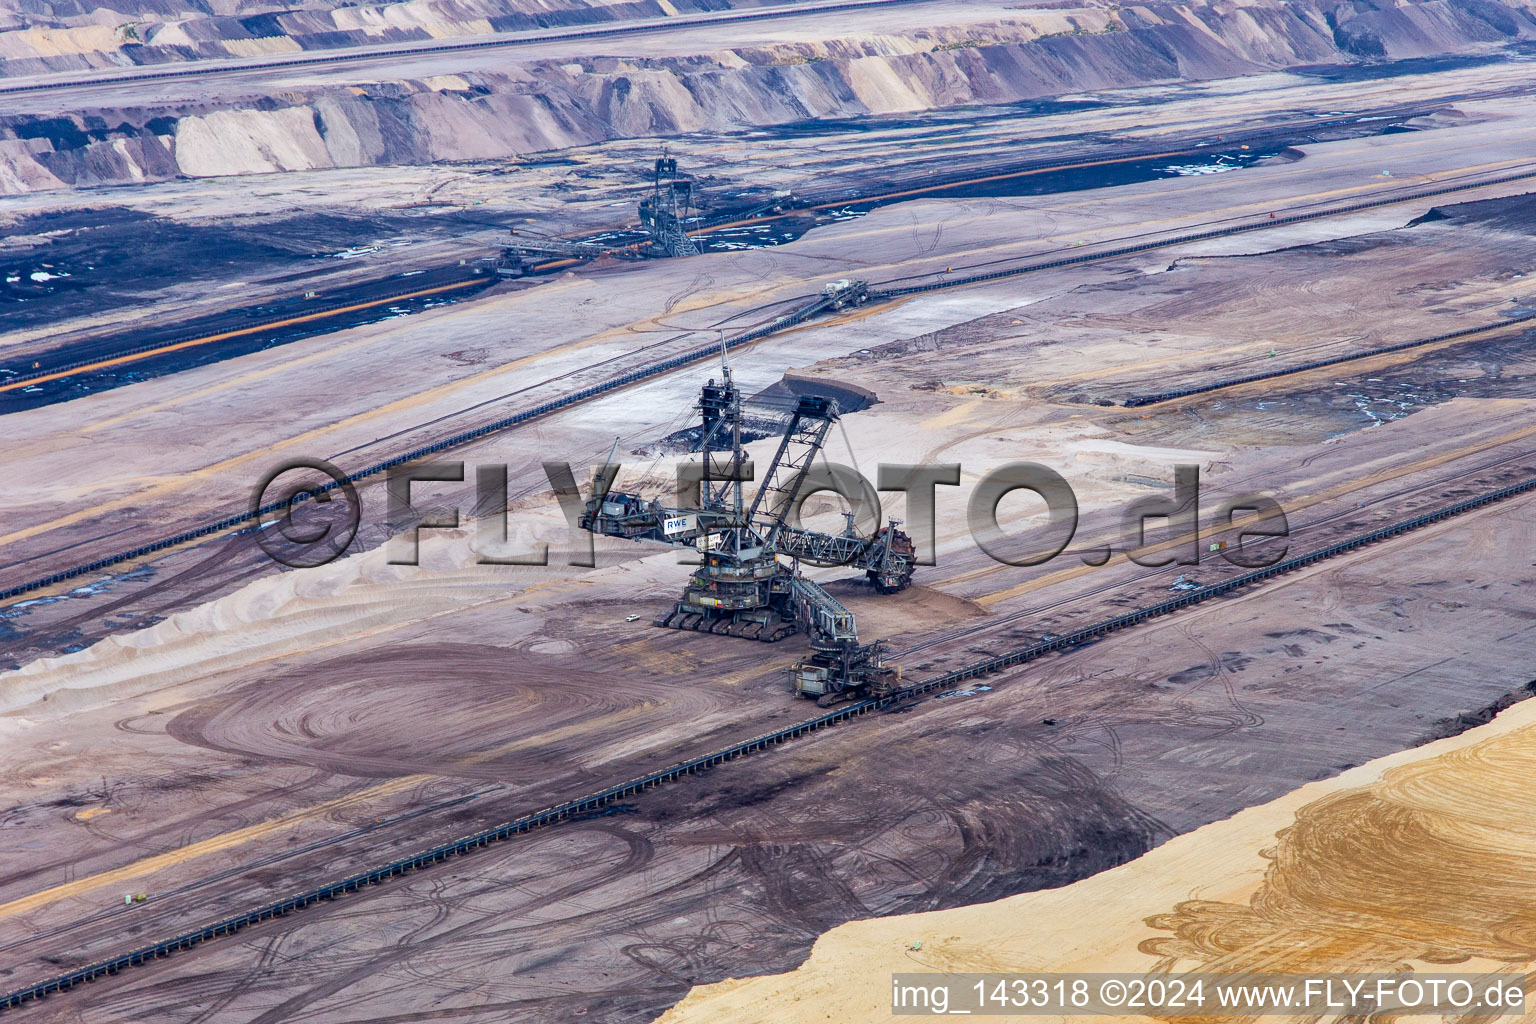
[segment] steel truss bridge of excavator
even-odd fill
[[[812,653],[790,669],[796,692],[826,706],[839,700],[885,695],[899,686],[900,670],[884,663],[886,648],[882,642],[860,644],[854,615],[820,585],[801,574],[800,562],[861,568],[878,593],[896,593],[910,585],[914,564],[913,543],[893,519],[869,538],[856,533],[852,514],[842,535],[824,534],[786,523],[813,476],[813,464],[838,413],[835,401],[820,396],[800,396],[791,412],[765,477],[748,501],[743,484],[751,474],[742,446],[741,400],[727,364],[722,384],[711,379],[701,391],[702,468],[697,504],[669,506],[656,499],[610,489],[618,468],[610,464],[598,472],[592,498],[586,504],[580,526],[598,534],[698,550],[703,560],[674,606],[655,620],[655,625],[774,642],[804,630],[810,637]]]

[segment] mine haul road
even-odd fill
[[[1416,743],[1460,710],[1494,707],[1536,653],[1531,589],[1509,573],[1509,550],[1528,550],[1536,521],[1530,500],[1510,498],[1077,648],[970,688],[647,792],[618,806],[260,926],[44,1003],[35,1014],[160,1021],[201,1008],[269,1021],[348,1004],[368,1019],[448,1012],[510,1020],[583,1012],[607,1021],[647,1020],[695,981],[793,967],[824,928],[851,918],[955,905],[1071,881],[1342,765]],[[672,595],[687,570],[633,551],[569,579],[472,571],[456,564],[396,580],[361,557],[296,578],[262,578],[259,560],[229,536],[169,558],[152,578],[114,583],[107,603],[182,611],[158,626],[154,694],[123,692],[146,653],[108,639],[25,677],[76,672],[117,700],[55,691],[79,710],[30,724],[5,755],[40,796],[8,822],[29,839],[0,880],[0,937],[18,984],[224,915],[662,766],[799,720],[808,709],[785,696],[781,668],[797,651],[626,624],[624,612]],[[1219,213],[1240,219],[1297,201],[1350,202],[1402,177],[1505,173],[1521,159],[1485,136],[1425,132],[1309,153],[1328,190],[1293,176],[1300,163],[1187,183],[1008,204],[914,204],[846,224],[783,251],[659,268],[669,309],[618,274],[602,278],[619,313],[604,320],[580,305],[581,280],[422,315],[420,347],[496,333],[514,311],[551,334],[530,345],[510,341],[472,372],[418,366],[408,333],[353,333],[92,397],[78,433],[108,451],[167,416],[197,421],[209,451],[257,454],[222,471],[235,481],[285,444],[358,452],[403,422],[431,423],[507,393],[518,376],[550,380],[634,351],[635,335],[676,336],[793,300],[870,251],[861,273],[915,274],[1037,251],[1187,229]],[[1342,234],[1351,244],[1325,259],[1405,285],[1459,279],[1455,287],[1350,296],[1350,313],[1415,338],[1524,294],[1519,280],[1494,273],[1524,253],[1513,232],[1448,219],[1419,250],[1403,224],[1438,204],[1432,198],[1148,255],[1131,255],[931,293],[831,320],[736,353],[737,372],[756,389],[791,365],[848,370],[862,349],[977,321],[1006,339],[1020,315],[1103,332],[1092,372],[1058,346],[1010,350],[980,328],[923,357],[978,362],[996,347],[1049,388],[1102,386],[1112,396],[1152,372],[1196,382],[1270,347],[1262,317],[1251,337],[1166,334],[1152,348],[1118,340],[1138,307],[1112,306],[1127,281],[1158,293],[1153,322],[1281,316],[1297,355],[1343,339],[1317,253]],[[1135,411],[1061,400],[1038,422],[1025,401],[910,390],[898,346],[878,405],[846,423],[861,442],[920,421],[928,458],[977,442],[987,458],[1070,451],[1081,474],[1130,445],[1219,463],[1222,492],[1285,487],[1298,554],[1534,476],[1536,457],[1516,374],[1494,417],[1476,402],[1437,399],[1409,416],[1333,435],[1321,403],[1340,389],[1310,373],[1286,380],[1291,405],[1231,410],[1210,394]],[[889,601],[838,588],[873,634],[901,634],[915,675],[941,675],[1167,598],[1169,578],[1124,562],[1019,573],[944,537],[944,564]],[[618,423],[638,444],[686,419],[696,375],[670,374],[460,451],[514,464],[514,480],[533,487],[541,447],[606,451]],[[101,513],[198,523],[220,507],[218,472],[183,481],[162,453],[80,493],[91,512],[68,524],[42,502],[17,504],[32,533],[6,544],[89,542]],[[228,392],[346,394],[352,383],[361,406],[270,429]],[[42,441],[65,407],[16,416],[20,435],[6,457],[24,480],[46,454],[59,481],[80,480],[88,459]],[[379,380],[310,372],[379,344]],[[1465,384],[1444,351],[1397,353],[1400,373],[1434,357],[1427,384]],[[19,625],[70,614],[90,636],[94,601],[29,609]],[[1115,504],[1087,512],[1081,545],[1113,535]],[[912,239],[942,221],[943,245],[922,253]],[[1216,562],[1197,570],[1202,586],[1236,575]],[[262,427],[229,443],[221,418]],[[1134,464],[1097,473],[1101,484],[1149,470]],[[250,572],[250,591],[227,593],[236,572]],[[150,892],[148,903],[122,907],[124,892]],[[563,377],[552,395],[591,385]],[[1498,132],[1527,148],[1518,123]],[[215,500],[177,508],[206,487]]]
[[[466,252],[457,266],[419,266],[378,279],[347,282],[311,298],[313,290],[265,299],[259,309],[283,309],[283,313],[235,316],[236,306],[181,322],[74,336],[59,344],[33,343],[8,347],[12,370],[0,382],[0,395],[12,394],[11,407],[0,403],[0,414],[31,406],[15,392],[39,390],[39,385],[97,375],[221,342],[279,335],[292,328],[330,330],[345,325],[349,314],[415,298],[455,292],[494,282],[488,257],[479,249]],[[1289,121],[1209,127],[1187,146],[1121,146],[1076,157],[974,166],[961,173],[899,180],[903,167],[870,168],[899,181],[856,195],[805,190],[795,192],[803,201],[785,212],[712,222],[688,233],[701,238],[738,227],[812,215],[823,211],[937,197],[972,186],[1157,159],[1173,159],[1231,150],[1261,141],[1300,142],[1317,134],[1376,121],[1407,118],[1434,112],[1441,104],[1417,103],[1373,108],[1337,118],[1306,117]],[[578,259],[550,259],[532,268],[535,275],[590,262]],[[1431,194],[1446,195],[1465,183],[1451,176],[1432,185]],[[91,393],[39,394],[29,404],[43,404]],[[960,266],[961,271],[995,270],[1007,259]],[[1313,217],[1328,214],[1305,207],[1288,207],[1283,215]],[[1122,237],[1103,258],[1120,254],[1134,240]],[[898,278],[880,282],[882,288],[895,288],[911,282]],[[1227,221],[1211,221],[1199,226],[1219,231]],[[570,241],[585,241],[591,232],[561,237]],[[1372,199],[1391,203],[1392,188]],[[605,232],[636,227],[632,224],[610,224]],[[767,309],[748,312],[761,325]],[[150,368],[150,376],[177,371],[172,368]],[[1177,240],[1159,241],[1154,235],[1146,240],[1156,244],[1177,244]],[[930,286],[954,286],[955,281],[939,281]],[[1508,90],[1487,90],[1488,98]],[[641,263],[624,269],[641,270]]]
[[[17,94],[124,85],[132,87],[145,82],[181,79],[194,79],[264,71],[285,71],[297,68],[320,68],[344,64],[378,62],[381,66],[394,67],[400,58],[578,41],[584,45],[592,39],[628,36],[640,33],[672,32],[697,26],[728,26],[780,18],[851,12],[861,8],[930,3],[934,0],[842,0],[832,3],[813,3],[763,7],[712,15],[683,15],[561,31],[509,32],[465,42],[353,47],[293,57],[259,60],[233,58],[225,60],[203,59],[190,66],[155,67],[147,64],[134,71],[79,74],[67,71],[46,76],[16,76],[0,86],[0,94]]]
[[[948,267],[937,279],[901,284],[933,273],[872,282],[871,302],[891,301],[913,294],[959,288],[1013,276],[1075,266],[1219,238],[1291,227],[1296,224],[1404,203],[1416,203],[1530,183],[1536,173],[1529,162],[1512,162],[1434,177],[1417,185],[1338,190],[1298,197],[1295,202],[1260,219],[1252,219],[1252,206],[1180,227],[1176,234],[1140,231],[1098,243],[1087,252],[1070,249],[1038,252],[1023,266],[997,268],[997,260]],[[755,343],[779,331],[799,329],[812,294],[752,308],[662,343],[653,343],[538,383],[548,386],[581,375],[580,394],[558,395],[534,407],[568,407],[625,389],[659,372],[688,368],[712,354],[711,346],[698,347],[702,332],[745,319],[749,327],[730,338],[731,343]],[[84,574],[123,564],[247,528],[254,516],[246,509],[228,508],[220,518],[189,525],[177,533],[145,539],[132,546],[123,546],[119,532],[48,551],[31,559],[54,561],[68,549],[75,563],[0,587],[0,598],[7,600],[66,584]],[[1162,394],[1129,396],[1124,404],[1138,406],[1254,384],[1283,376],[1329,369],[1352,360],[1364,360],[1419,346],[1455,344],[1482,333],[1518,327],[1533,317],[1523,315],[1423,339],[1398,339],[1366,351],[1309,353],[1312,357],[1296,366],[1267,367],[1263,373],[1174,388]],[[70,370],[44,370],[0,384],[1,393],[252,333],[260,328],[255,326],[175,342],[89,363]],[[428,431],[471,410],[457,410],[390,435],[423,434],[428,438],[415,448],[380,452],[372,467],[347,469],[354,481],[361,482],[392,465],[445,450],[442,437],[432,438]],[[504,414],[495,421],[462,424],[447,443],[455,447],[495,430],[518,426],[529,419]],[[337,307],[338,314],[400,298],[476,286],[482,279],[471,279]],[[267,327],[325,318],[329,313],[314,312],[267,323]],[[787,308],[792,315],[778,327],[774,313]],[[0,569],[18,569],[25,563],[13,560]],[[649,358],[649,363],[632,363],[638,356]],[[1321,199],[1348,201],[1319,205]]]
[[[133,967],[148,965],[151,988],[159,957],[200,947],[202,942],[256,927],[253,937],[300,928],[324,910],[289,915],[332,900],[379,899],[392,892],[435,884],[408,872],[440,864],[445,872],[460,857],[552,824],[591,829],[616,801],[645,813],[648,791],[742,757],[883,709],[912,709],[912,699],[953,690],[972,678],[1006,688],[1011,669],[1053,652],[1068,660],[1085,656],[1114,660],[1121,630],[1137,624],[1187,630],[1186,613],[1164,625],[1160,617],[1224,593],[1222,588],[1297,566],[1245,599],[1262,601],[1271,589],[1306,584],[1326,558],[1368,562],[1380,552],[1363,546],[1375,538],[1407,537],[1454,516],[1502,515],[1496,501],[1516,499],[1536,486],[1536,452],[1528,449],[1469,467],[1457,460],[1505,441],[1499,437],[1398,468],[1415,484],[1356,503],[1357,493],[1384,481],[1376,477],[1313,499],[1340,508],[1297,531],[1313,553],[1261,572],[1229,572],[1227,580],[1092,624],[1076,610],[1078,630],[956,668],[911,686],[903,698],[867,701],[762,735],[750,716],[708,734],[711,740],[733,731],[747,736],[716,752],[694,754],[676,767],[659,766],[539,813],[495,827],[496,815],[518,803],[505,784],[484,785],[377,819],[359,828],[279,851],[212,874],[196,873],[211,857],[258,844],[307,821],[322,821],[336,809],[407,793],[422,798],[433,779],[426,775],[397,778],[264,822],[103,871],[89,857],[68,866],[76,880],[0,904],[0,921],[51,909],[105,889],[132,888],[176,870],[185,881],[172,888],[157,888],[148,904],[100,910],[83,918],[58,920],[24,937],[0,943],[0,953],[25,952],[31,962],[71,963],[81,967],[6,992],[0,1005],[18,1006]],[[1319,529],[1370,505],[1391,501],[1385,511],[1389,520],[1409,496],[1431,506],[1362,534]],[[1440,503],[1440,495],[1500,471],[1516,481],[1456,502]],[[358,866],[391,858],[434,835],[447,845],[375,868]],[[906,651],[974,639],[975,629],[938,636]],[[518,743],[502,739],[468,760],[488,763]],[[1033,703],[1037,713],[1057,714],[1062,694],[1045,694]],[[453,830],[477,820],[491,831],[457,840]],[[859,730],[891,729],[894,718],[875,717],[855,726]],[[1117,592],[1151,575],[1142,572],[1120,580]],[[1106,592],[1100,587],[1082,592],[1075,603]],[[1010,615],[986,624],[997,630],[1017,617]],[[91,1000],[112,999],[110,992],[92,989]],[[1426,467],[1453,471],[1416,477]],[[133,845],[152,845],[157,837],[141,836]],[[1166,539],[1169,548],[1187,543],[1186,537]]]

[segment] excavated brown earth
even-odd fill
[[[824,929],[854,918],[955,906],[1083,879],[1209,821],[1426,738],[1524,691],[1535,646],[1530,501],[1518,498],[890,714],[873,716],[636,798],[613,812],[538,833],[51,1000],[30,1012],[40,1020],[650,1020],[696,983],[793,968]],[[25,668],[0,675],[0,771],[12,780],[0,893],[0,989],[810,715],[787,694],[782,669],[804,648],[650,629],[688,571],[669,556],[614,543],[591,573],[560,566],[566,536],[535,465],[552,450],[583,467],[603,457],[616,433],[628,451],[683,427],[702,368],[566,413],[462,453],[512,463],[515,544],[550,540],[555,567],[475,566],[468,537],[428,534],[421,569],[390,565],[373,549],[321,569],[277,575],[209,543],[138,582],[22,609],[9,642]],[[1536,472],[1536,426],[1513,348],[1492,349],[1478,391],[1448,387],[1460,364],[1405,356],[1391,371],[1427,398],[1381,425],[1331,406],[1364,384],[1340,372],[1286,380],[1290,403],[1210,421],[1221,396],[1140,411],[1078,403],[1058,382],[1127,380],[1151,365],[1180,380],[1276,346],[1288,357],[1316,351],[1350,299],[1327,280],[1350,259],[1360,320],[1396,334],[1491,313],[1528,294],[1513,268],[1532,244],[1518,203],[1405,228],[1435,202],[969,289],[853,314],[738,353],[735,370],[754,393],[791,368],[872,389],[880,402],[845,419],[827,454],[854,462],[961,461],[967,487],[941,490],[937,564],[895,599],[835,581],[866,636],[891,636],[911,674],[925,674],[1168,595],[1182,574],[1207,583],[1235,570],[1208,557],[1198,566],[1088,568],[1080,556],[1116,536],[1125,502],[1166,492],[1176,462],[1203,467],[1202,528],[1220,499],[1260,490],[1286,506],[1298,552]],[[1382,188],[1381,169],[1441,175],[1517,159],[1528,126],[1518,106],[1502,124],[1320,146],[1295,164],[1062,198],[909,203],[770,252],[661,265],[648,292],[601,277],[607,306],[585,305],[592,283],[423,316],[422,326],[293,347],[73,404],[76,438],[61,444],[59,409],[20,416],[7,467],[23,486],[3,549],[11,562],[94,541],[100,524],[193,519],[277,453],[346,451],[382,436],[538,379],[817,285],[859,263],[909,273],[1263,209],[1268,203]],[[984,469],[1021,458],[1052,464],[1076,486],[1085,517],[1064,558],[1032,569],[999,566],[977,553],[964,532],[964,497]],[[174,422],[197,441],[134,462],[131,445]],[[61,659],[33,661],[66,626],[99,643]],[[883,341],[951,337],[957,340],[870,359]],[[1384,240],[1430,229],[1449,255]],[[121,628],[127,614],[168,617],[145,632]],[[1318,242],[1350,235],[1357,254],[1323,253]],[[298,419],[259,415],[282,394]],[[359,381],[356,354],[387,354]],[[430,361],[451,347],[475,367]],[[60,493],[88,515],[60,516]],[[509,310],[528,335],[508,342]]]
[[[1527,544],[1532,524],[1526,505],[1509,505],[1321,568],[1287,583],[1192,612],[988,682],[991,687],[875,718],[640,798],[617,812],[520,840],[56,1001],[43,1019],[176,1019],[197,1007],[274,1021],[300,1015],[382,1021],[447,1009],[473,1020],[550,1020],[584,1011],[600,1020],[645,1020],[693,983],[791,968],[823,929],[852,918],[953,906],[1069,882],[1135,856],[1172,835],[1434,733],[1442,710],[1471,710],[1521,688],[1535,637],[1529,631],[1529,579],[1500,573],[1507,549]],[[607,745],[656,735],[626,712],[652,693],[689,718],[784,700],[766,678],[728,697],[704,675],[625,679],[630,658],[546,656],[540,669],[515,648],[450,641],[467,628],[495,642],[495,626],[483,617],[390,646],[390,656],[333,659],[222,691],[225,696],[121,720],[118,748],[180,741],[158,788],[118,786],[106,802],[113,812],[70,824],[98,795],[13,822],[38,837],[71,828],[117,844],[169,802],[184,810],[158,827],[183,834],[271,814],[227,797],[234,779],[206,769],[209,746],[252,758],[279,803],[320,795],[337,769],[396,780],[431,771],[399,797],[414,806],[463,794],[465,777],[525,791],[519,800],[487,795],[454,812],[461,825],[537,801],[527,773],[553,777]],[[513,752],[463,769],[476,741],[516,746],[537,693],[541,726],[585,718],[582,741],[551,740],[532,764]],[[641,643],[649,658],[739,661],[740,649],[651,631]],[[258,883],[279,891],[300,865],[292,862],[206,887],[193,902],[205,914]],[[309,839],[368,824],[378,804],[335,809],[287,833]],[[145,936],[168,928],[170,898],[110,918],[115,934],[137,914]],[[204,875],[223,862],[116,886],[154,891]],[[60,915],[34,913],[10,922],[44,930],[23,949],[52,948],[45,931]],[[599,651],[609,647],[576,613],[566,621]],[[429,692],[419,678],[451,663]],[[1477,638],[1501,635],[1491,653]],[[565,637],[539,630],[540,644]]]
[[[0,249],[0,307],[10,313],[1,341],[11,365],[27,366],[35,354],[108,334],[121,350],[170,320],[225,311],[231,302],[225,283],[240,280],[240,303],[269,303],[274,313],[292,308],[306,294],[494,256],[511,228],[526,236],[592,234],[631,225],[657,148],[654,141],[639,138],[562,150],[559,157],[472,161],[437,167],[313,171],[149,183],[130,190],[41,192],[14,198]],[[1340,83],[1293,75],[1240,95],[1200,82],[1150,94],[1143,90],[1109,91],[1084,99],[820,121],[670,141],[685,171],[698,179],[706,213],[715,218],[772,202],[777,191],[851,197],[883,194],[968,170],[974,176],[1015,168],[1020,162],[1101,160],[1131,150],[1173,151],[1224,133],[1264,130],[1268,147],[1391,131],[1461,124],[1473,116],[1449,105],[1491,92],[1520,92],[1529,69],[1505,62],[1498,85],[1467,70]],[[731,229],[710,242],[726,249],[794,238],[835,211],[824,210]],[[1065,187],[1061,175],[1004,179],[937,194],[951,198],[984,188],[1002,196]],[[1332,118],[1326,131],[1295,109],[1352,109],[1359,117]],[[1089,171],[1110,184],[1149,172],[1113,164]],[[1208,155],[1155,162],[1153,169],[1188,158],[1212,167],[1229,158]]]
[[[772,22],[689,26],[679,19],[660,32],[597,41],[577,39],[506,49],[386,57],[333,67],[238,70],[213,78],[108,84],[18,95],[0,119],[0,192],[16,192],[199,176],[482,159],[556,150],[613,138],[662,137],[831,118],[1027,100],[1086,91],[1238,77],[1289,68],[1388,59],[1477,55],[1536,36],[1536,20],[1527,4],[1486,6],[1427,3],[1335,5],[1261,0],[1238,9],[1196,0],[1125,7],[1093,1],[1079,6],[918,2],[821,13],[807,12]],[[255,45],[299,45],[272,27]],[[421,11],[395,4],[401,29]]]
[[[286,455],[326,456],[349,468],[456,429],[474,426],[567,388],[699,343],[714,323],[745,325],[787,308],[826,278],[861,271],[876,279],[1065,249],[1094,239],[1116,240],[1318,203],[1315,180],[1326,180],[1329,200],[1401,190],[1401,182],[1379,177],[1382,163],[1453,178],[1470,165],[1508,166],[1500,145],[1519,151],[1518,119],[1490,132],[1478,124],[1318,147],[1297,163],[1064,196],[909,204],[826,229],[778,250],[708,256],[686,266],[657,264],[636,275],[570,277],[524,293],[488,296],[460,315],[438,310],[386,325],[314,339],[91,398],[78,439],[59,444],[81,405],[13,418],[14,530],[3,538],[4,581],[25,580],[54,560],[85,561],[243,506],[258,472]],[[676,418],[692,397],[692,378],[678,378],[556,418],[555,443],[494,440],[462,450],[508,461],[538,482],[537,461],[554,454],[580,461],[604,451],[638,406]],[[1168,275],[1144,275],[1201,249],[1184,249],[956,292],[976,312],[960,314],[989,337],[1019,336],[1031,313],[1017,304],[1083,288],[1085,282],[1147,283],[1154,295]],[[1325,317],[1303,347],[1286,343],[1281,322],[1250,328],[1248,339],[1190,335],[1180,352],[1144,354],[1164,342],[1131,335],[1089,380],[1146,362],[1165,384],[1170,374],[1280,348],[1280,358],[1310,357],[1327,342]],[[837,329],[839,347],[875,350],[893,337],[923,339],[954,327],[942,294],[895,307],[862,311]],[[1400,225],[1434,206],[1424,201],[1310,227],[1251,235],[1227,250],[1252,251]],[[829,355],[815,332],[774,338],[740,357],[760,388],[786,368]],[[1513,234],[1468,229],[1465,251],[1488,264],[1479,280],[1497,298],[1481,315],[1494,319],[1521,284],[1495,277],[1510,266]],[[1390,287],[1371,297],[1405,335],[1431,333],[1456,317],[1416,314],[1413,296],[1392,297]],[[1054,337],[1025,338],[1037,382],[1078,380],[1077,351],[1055,344],[1060,359],[1040,361]],[[169,452],[170,461],[131,457],[161,451],[146,441],[196,420],[212,449],[235,457],[210,461],[199,447]],[[35,493],[28,481],[54,479],[92,499],[93,517],[62,516],[46,485]],[[659,417],[632,437],[635,448],[684,425]],[[898,364],[901,388],[926,387],[939,375]],[[296,392],[309,399],[289,417],[272,417],[273,404]],[[201,549],[167,564],[163,576],[204,559]],[[1412,265],[1376,260],[1383,274],[1410,273]],[[864,247],[892,258],[876,263],[855,255]],[[89,638],[70,637],[61,629],[54,651]],[[27,616],[38,623],[56,613],[35,607]],[[102,464],[98,453],[109,448],[125,455]],[[355,373],[359,364],[370,368],[360,393]],[[1052,323],[1051,336],[1073,325],[1069,318]],[[1337,300],[1323,312],[1333,316],[1345,305]],[[1353,415],[1328,429],[1366,420]],[[1306,300],[1293,289],[1284,301]]]
[[[642,1020],[696,982],[792,967],[818,932],[845,919],[963,904],[1082,878],[1179,832],[1352,762],[1429,737],[1446,717],[1498,701],[1523,680],[1455,647],[1499,632],[1498,657],[1525,659],[1528,580],[1492,569],[1527,541],[1529,521],[1517,503],[1322,567],[1295,580],[1146,627],[901,715],[877,717],[636,801],[632,809],[520,841],[340,907],[302,916],[84,994],[75,1005],[90,1018],[168,1019],[193,1006],[285,1016],[380,1004],[379,1020],[474,981],[484,1019],[553,1019],[585,1007],[597,1019]],[[627,573],[601,587],[607,599],[503,601],[332,651],[282,659],[21,727],[31,788],[52,792],[84,762],[107,777],[106,793],[86,784],[10,812],[19,842],[4,893],[8,899],[60,880],[60,850],[83,881],[122,861],[123,847],[157,851],[220,835],[219,849],[86,889],[47,907],[5,914],[7,957],[23,957],[12,978],[292,889],[319,870],[337,873],[803,714],[773,670],[789,653],[733,640],[656,631],[621,619],[656,603]],[[1461,436],[1479,465],[1514,456],[1533,472],[1531,445],[1496,446],[1514,424],[1477,422],[1476,403],[1460,402],[1314,449],[1301,460],[1315,489],[1349,476],[1343,464],[1405,468],[1401,433],[1414,424]],[[974,606],[920,590],[887,601],[838,587],[870,628],[925,620],[978,625]],[[1503,482],[1496,469],[1479,478],[1454,461],[1426,475],[1449,482],[1405,497],[1401,480],[1334,504],[1346,517],[1362,496],[1378,515]],[[1070,606],[1082,618],[1167,589],[1167,574]],[[362,838],[220,877],[228,871],[360,828]],[[977,565],[948,561],[929,574],[975,592]],[[121,891],[153,891],[157,901],[125,912],[113,907]],[[975,595],[983,601],[1028,573],[1005,569]],[[402,823],[394,817],[471,794],[476,798]],[[50,934],[74,920],[105,911],[107,924]],[[235,834],[286,812],[296,815],[263,835]],[[1087,576],[1050,593],[1091,592],[1099,582]],[[963,641],[979,654],[998,645],[992,633]],[[645,573],[658,582],[681,573],[665,563]],[[1297,538],[1309,546],[1334,535],[1319,527]],[[1360,512],[1335,530],[1374,525]],[[1390,658],[1397,682],[1379,675]]]

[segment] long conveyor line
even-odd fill
[[[1290,559],[1186,592],[1169,600],[1106,619],[1070,633],[974,663],[913,684],[885,697],[868,699],[744,741],[391,862],[246,911],[24,987],[0,996],[0,1010],[12,1008],[168,955],[321,902],[331,900],[544,827],[592,813],[641,792],[879,710],[1057,652],[1087,645],[1109,634],[1364,547],[1536,489],[1536,477],[1408,518]]]
[[[922,195],[962,186],[969,183],[1137,161],[1159,156],[1189,155],[1209,150],[1228,149],[1244,140],[1254,141],[1277,135],[1294,134],[1295,124],[1281,127],[1246,131],[1228,130],[1231,140],[1171,150],[1157,147],[1142,147],[1066,164],[1052,158],[1033,161],[993,173],[979,175],[973,170],[933,176],[897,186],[897,191],[866,196],[849,195],[843,192],[807,193],[785,213],[741,220],[736,212],[701,218],[688,234],[703,237],[725,225],[761,223],[833,207],[877,203],[903,194]],[[81,369],[131,361],[135,357],[253,333],[298,322],[323,319],[328,315],[381,305],[388,301],[462,288],[475,283],[492,284],[496,278],[471,272],[466,278],[426,290],[399,289],[367,298],[345,299],[306,308],[303,313],[286,313],[251,322],[239,328],[201,334],[196,332],[15,375],[0,380],[0,392],[71,376]],[[1356,117],[1318,121],[1307,126],[1314,132],[1355,122]],[[1384,109],[1407,115],[1423,107],[1417,106]],[[1375,110],[1373,116],[1388,116]]]
[[[1473,182],[1467,182],[1358,202],[1342,206],[1269,218],[1229,227],[1185,234],[1162,239],[986,273],[957,277],[925,284],[869,291],[870,300],[889,299],[1016,276],[1027,273],[1070,266],[1157,249],[1323,219],[1412,201],[1535,178],[1536,171],[1526,171]]]
[[[434,454],[655,376],[719,354],[719,344],[711,344],[596,384],[485,425],[409,451],[345,475],[347,483],[358,481],[430,454]],[[275,501],[189,530],[0,590],[0,600],[5,600],[86,574],[232,529],[247,528],[264,516],[286,507],[287,501]],[[827,307],[829,300],[820,299],[792,314],[726,340],[727,347],[735,347],[810,318]],[[344,485],[334,481],[316,487],[314,493],[331,492]]]
[[[226,339],[251,335],[267,329],[317,321],[348,312],[360,311],[404,299],[422,298],[477,285],[491,285],[495,278],[471,273],[463,278],[424,288],[418,286],[401,288],[371,296],[338,299],[324,304],[306,307],[300,311],[289,311],[236,327],[204,333],[196,332],[15,375],[0,379],[0,393],[76,375],[81,370],[122,364],[163,352],[170,352]]]
[[[1363,350],[1250,375],[1159,393],[1131,396],[1124,401],[1124,407],[1140,407],[1280,377],[1289,376],[1331,366],[1477,335],[1527,323],[1536,320],[1536,313],[1529,313],[1496,321],[1488,324]]]
[[[869,291],[869,300],[875,301],[983,282],[1225,236],[1502,184],[1536,177],[1536,170],[1360,202],[1342,207],[1302,213],[1070,257],[1003,270],[908,287]],[[460,432],[439,442],[418,448],[347,475],[349,481],[359,480],[421,457],[462,444],[718,354],[719,346],[713,344],[633,371],[472,430]],[[1,589],[0,602],[93,572],[251,523],[281,507],[278,502],[243,512],[156,541]],[[829,299],[819,298],[795,312],[726,339],[725,346],[733,348],[800,324],[835,307]],[[330,491],[335,487],[326,485],[316,490]]]

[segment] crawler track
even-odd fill
[[[1187,592],[1175,598],[1106,619],[1070,633],[971,664],[906,687],[888,696],[864,700],[779,730],[773,731],[394,861],[243,912],[33,984],[0,996],[0,1010],[13,1008],[244,929],[324,901],[328,901],[541,828],[594,814],[624,798],[874,712],[1048,655],[1084,646],[1112,633],[1247,587],[1536,489],[1536,477],[1423,513],[1290,559]]]

